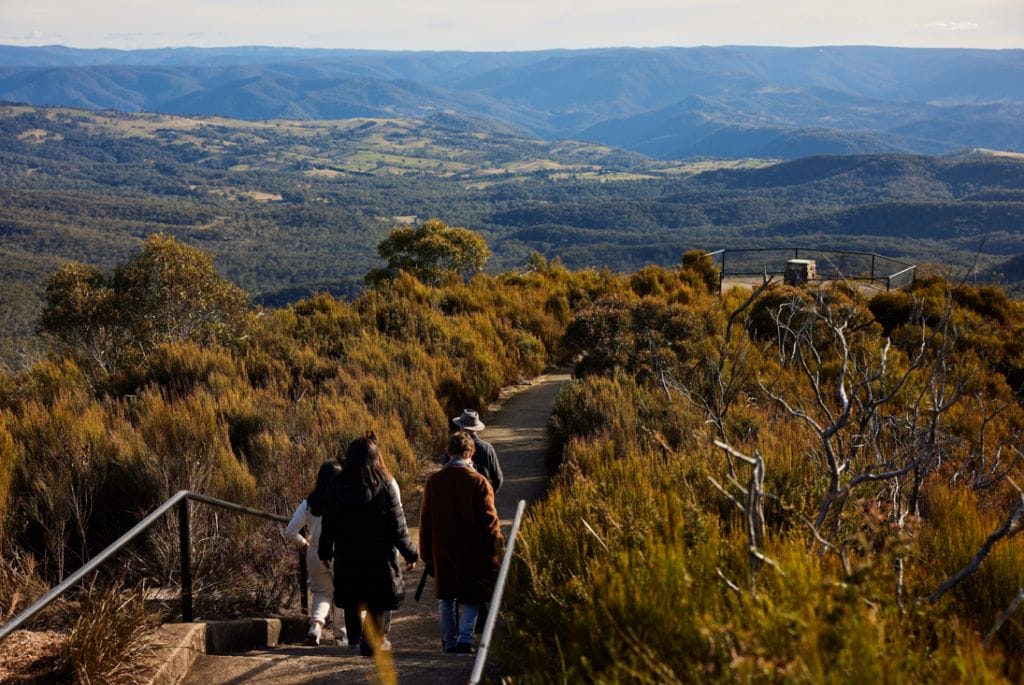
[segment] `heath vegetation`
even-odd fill
[[[465,407],[486,405],[505,385],[574,359],[577,377],[560,393],[553,413],[553,481],[547,499],[533,508],[524,525],[506,616],[516,654],[509,667],[520,682],[862,681],[1016,681],[1022,676],[1024,625],[1017,607],[1024,593],[1022,458],[1024,363],[1024,305],[999,291],[923,277],[905,291],[867,295],[842,283],[798,288],[775,284],[718,294],[715,268],[701,252],[688,252],[674,269],[647,267],[629,275],[593,270],[571,271],[535,253],[521,270],[493,276],[478,272],[488,249],[462,229],[429,221],[418,229],[398,228],[381,253],[388,263],[351,302],[320,293],[281,309],[250,308],[237,288],[216,273],[208,256],[165,235],[152,236],[137,255],[105,272],[85,265],[64,265],[48,282],[40,329],[61,351],[19,371],[0,373],[0,613],[10,616],[180,488],[188,488],[270,511],[287,512],[306,494],[316,468],[366,429],[374,429],[406,497],[414,497],[426,466],[441,453],[449,418]],[[194,508],[197,613],[205,615],[275,611],[293,599],[292,564],[277,527]],[[101,581],[174,588],[177,581],[176,521],[171,518],[135,545]],[[105,655],[77,655],[74,664],[105,663]],[[95,602],[115,608],[123,601],[93,592]],[[81,624],[71,634],[88,635],[96,626]]]
[[[578,355],[577,376],[555,402],[555,434],[564,447],[549,497],[531,511],[524,525],[509,620],[522,682],[671,682],[716,681],[791,682],[1017,682],[1022,674],[1024,551],[1020,544],[1024,497],[1020,489],[1023,423],[1020,345],[1024,307],[998,290],[923,278],[905,291],[868,296],[838,283],[815,288],[767,287],[710,295],[709,263],[689,252],[680,270],[647,269],[618,279],[618,289],[577,309],[566,340]]]

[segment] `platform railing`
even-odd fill
[[[884,286],[888,290],[909,286],[914,281],[916,265],[872,252],[828,249],[779,247],[775,248],[727,248],[704,253],[719,264],[719,293],[725,279],[731,277],[778,276],[784,275],[785,260],[811,256],[819,261],[817,280],[840,280],[869,282]],[[751,255],[776,254],[776,259],[757,259]]]
[[[288,524],[289,518],[186,490],[180,490],[88,562],[32,604],[0,627],[0,641],[16,630],[98,568],[133,540],[156,523],[173,508],[177,507],[179,522],[179,534],[182,622],[193,622],[193,598],[191,552],[191,526],[190,505],[192,501],[256,517]],[[306,590],[307,572],[305,554],[299,553],[300,599],[304,614],[308,609]]]
[[[526,504],[526,500],[519,500],[516,512],[509,535],[494,591],[489,606],[488,614],[479,643],[473,669],[469,681],[470,685],[475,685],[481,681],[494,629],[499,613],[505,585],[514,551],[517,536]]]

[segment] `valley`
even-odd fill
[[[549,141],[507,130],[474,127],[462,119],[243,120],[8,105],[0,107],[0,270],[8,287],[0,295],[3,358],[12,364],[41,345],[32,332],[46,278],[66,259],[105,267],[132,253],[149,234],[163,231],[214,254],[218,268],[260,303],[279,306],[320,291],[351,297],[361,290],[363,275],[379,264],[375,246],[394,226],[437,218],[478,231],[491,246],[490,272],[519,267],[534,251],[574,268],[594,267],[630,271],[650,263],[671,266],[690,248],[787,247],[864,250],[912,261],[955,278],[970,272],[1013,289],[1022,277],[1014,259],[1024,251],[1024,161],[1017,155],[982,150],[944,157],[896,154],[810,157],[802,159],[658,160],[612,147],[571,140]]]

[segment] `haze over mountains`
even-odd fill
[[[868,47],[779,48],[744,47],[565,50],[526,52],[390,52],[252,47],[206,49],[188,48],[129,51],[0,46],[0,100],[33,104],[201,115],[222,115],[244,119],[330,119],[356,117],[442,117],[471,129],[519,131],[547,139],[573,138],[604,143],[664,159],[695,157],[765,157],[789,159],[816,154],[895,152],[941,154],[974,147],[1024,151],[1024,50],[903,49]]]

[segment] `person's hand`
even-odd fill
[[[409,572],[415,569],[416,565],[416,561],[410,561],[412,562],[407,562],[404,567],[404,572]]]
[[[304,554],[308,551],[309,547],[309,543],[308,542],[304,542],[301,546],[299,550],[300,553]]]
[[[331,570],[331,562],[328,560],[321,560],[325,568],[329,571]]]

